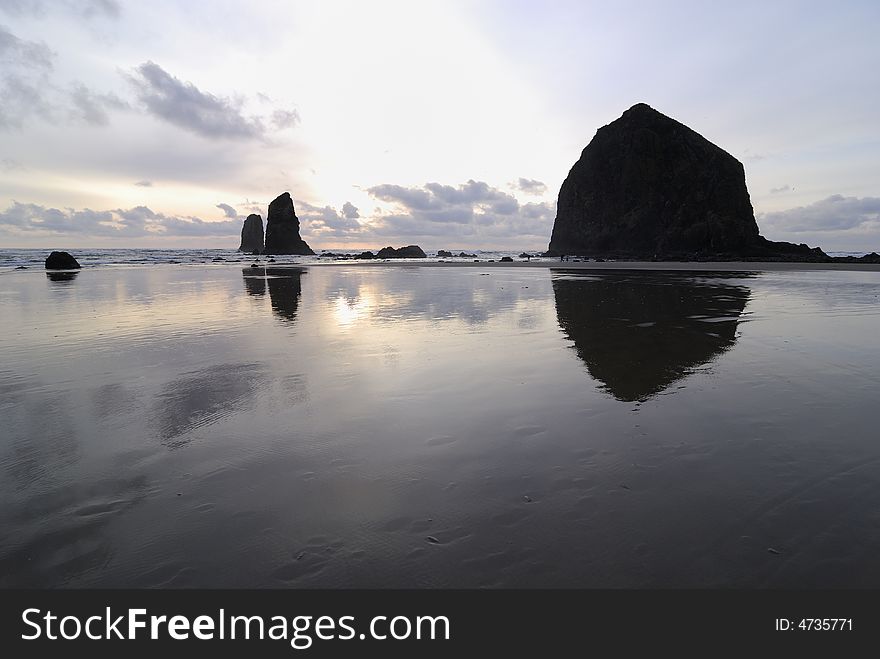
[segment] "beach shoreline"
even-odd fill
[[[415,260],[397,261],[351,260],[343,260],[324,263],[270,263],[272,267],[296,266],[305,267],[317,265],[322,266],[340,266],[361,265],[374,267],[379,266],[462,267],[539,267],[561,269],[596,270],[692,271],[728,271],[732,272],[751,271],[847,271],[880,272],[880,264],[840,263],[726,261],[713,262],[651,261],[550,261],[544,260],[505,262],[493,261],[475,261],[471,262],[441,261],[420,262]]]

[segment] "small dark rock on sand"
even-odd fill
[[[77,261],[70,253],[63,251],[52,251],[45,261],[45,268],[53,270],[80,269],[81,267]]]
[[[505,256],[500,259],[501,262],[513,262],[513,258],[508,256]]]

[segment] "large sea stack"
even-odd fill
[[[264,245],[264,233],[263,222],[261,216],[257,214],[251,214],[245,219],[241,233],[241,243],[238,251],[256,254],[262,253]]]
[[[801,260],[830,260],[821,250],[811,250],[805,245],[770,242],[760,236],[745,181],[744,167],[737,159],[686,126],[641,103],[627,110],[619,119],[599,129],[569,173],[560,190],[549,253],[597,257],[665,259],[736,258],[767,258]]]
[[[265,240],[265,254],[272,254],[314,255],[313,251],[301,237],[299,231],[299,221],[295,213],[292,199],[289,193],[285,192],[270,203],[268,211]]]

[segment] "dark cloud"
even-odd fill
[[[228,98],[203,91],[190,82],[180,80],[150,60],[142,64],[126,77],[132,85],[139,101],[147,113],[168,123],[200,136],[213,139],[250,140],[265,138],[271,128],[280,131],[300,124],[300,116],[296,109],[275,109],[267,116],[246,114],[243,109],[244,101],[239,97]],[[265,104],[275,103],[269,96],[258,92],[255,99]]]
[[[788,185],[784,185],[780,187],[772,188],[769,190],[770,194],[777,194],[787,192],[793,189]]]
[[[240,231],[240,223],[236,220],[212,222],[195,217],[177,217],[157,213],[144,206],[103,211],[49,208],[35,204],[25,204],[14,201],[10,207],[0,213],[0,232],[8,233],[40,231],[56,234],[102,237],[124,237],[203,236],[221,236],[236,237]]]
[[[398,203],[408,208],[420,211],[430,210],[432,206],[432,199],[431,194],[424,190],[413,188],[407,188],[402,186],[391,184],[382,184],[377,186],[372,187],[367,190],[372,196],[382,201]]]
[[[234,219],[238,218],[238,214],[236,210],[231,206],[225,203],[221,203],[216,205],[217,208],[222,209],[226,217]]]
[[[342,215],[347,219],[353,220],[354,219],[358,219],[360,216],[358,208],[353,205],[348,201],[343,204],[342,211]]]
[[[803,232],[821,232],[855,230],[880,230],[880,197],[845,197],[838,194],[805,206],[779,211],[760,214],[758,218],[761,227],[778,232],[796,233]]]
[[[135,186],[146,187],[151,187],[153,186],[153,182],[149,180],[140,180],[134,183]]]
[[[203,92],[191,83],[182,81],[171,75],[154,62],[148,61],[138,67],[129,79],[135,88],[138,98],[149,113],[174,125],[202,136],[214,139],[250,139],[262,137],[265,129],[261,118],[244,116],[238,103],[230,99]]]
[[[528,179],[520,177],[515,185],[516,188],[528,194],[539,196],[546,192],[547,188],[546,184],[540,181],[532,179]]]
[[[127,104],[114,94],[99,94],[90,90],[81,83],[76,83],[70,93],[70,100],[72,104],[71,116],[88,124],[100,126],[107,125],[109,121],[108,109],[119,110],[127,108]]]

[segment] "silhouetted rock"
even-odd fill
[[[504,256],[499,260],[502,262],[513,262],[513,258],[509,256]]]
[[[450,251],[444,250],[438,250],[437,255],[439,257],[447,258],[452,257],[453,257],[453,255]]]
[[[376,258],[427,258],[425,253],[419,246],[413,245],[397,248],[389,247],[382,248],[376,255]]]
[[[299,231],[300,224],[294,210],[293,202],[289,193],[285,192],[270,203],[267,216],[264,253],[272,254],[314,255],[313,251],[301,237]]]
[[[776,260],[831,260],[821,250],[766,240],[760,236],[745,181],[744,167],[737,159],[686,126],[641,103],[627,110],[619,119],[599,129],[569,173],[559,192],[557,211],[548,254],[654,259],[765,258]]]
[[[71,254],[65,251],[52,251],[45,261],[45,268],[48,270],[58,270],[77,269],[81,268],[80,264],[77,261]]]
[[[834,262],[858,263],[873,264],[880,264],[880,256],[875,251],[860,257],[851,256],[833,257]]]
[[[257,214],[251,214],[244,221],[241,233],[241,243],[238,251],[256,254],[262,253],[264,246],[264,233],[263,222],[261,216]]]
[[[458,256],[461,257],[472,258],[476,256],[475,254],[468,254],[464,252],[460,252]]]
[[[559,326],[574,344],[575,350],[593,378],[597,379],[617,400],[628,401],[646,400],[688,375],[697,367],[710,362],[732,347],[736,341],[738,321],[749,299],[750,290],[741,284],[727,281],[747,276],[740,273],[675,273],[604,273],[600,275],[561,271],[552,281]]]
[[[374,254],[370,251],[365,251],[354,257],[356,259],[372,259],[376,258],[375,254]]]

